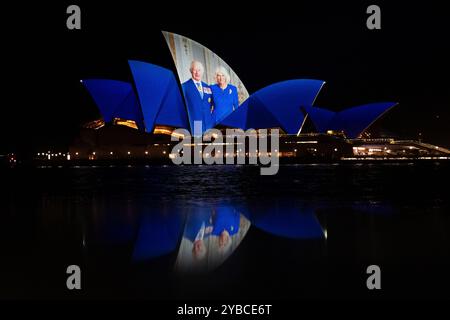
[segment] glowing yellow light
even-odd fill
[[[170,134],[174,137],[182,139],[184,138],[184,134],[175,132],[173,132]]]
[[[145,151],[145,154],[148,155],[148,151]]]
[[[159,127],[156,127],[154,130],[154,134],[162,134],[171,135],[172,131],[171,130]]]
[[[110,154],[113,155],[113,152],[111,150]]]
[[[101,119],[97,120],[95,120],[87,123],[85,124],[84,125],[85,128],[93,129],[97,129],[95,130],[102,128],[105,124],[105,122]]]
[[[129,127],[134,129],[138,129],[138,127],[135,121],[131,120],[129,120],[118,118],[114,118],[113,120],[113,124],[116,125],[120,125]]]
[[[132,153],[129,151],[126,153],[129,155]]]

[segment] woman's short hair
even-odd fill
[[[223,74],[225,77],[227,83],[231,82],[230,81],[230,76],[227,70],[222,66],[218,66],[220,67],[217,67],[215,72],[215,76],[216,78],[218,74]]]
[[[232,241],[233,243],[232,236],[228,234],[228,231],[226,234],[226,240],[223,246],[220,246],[219,244],[218,250],[221,254],[225,255],[230,253],[232,246]]]

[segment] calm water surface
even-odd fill
[[[53,167],[2,169],[2,191],[0,207],[0,298],[144,298],[156,299],[189,298],[363,298],[450,297],[450,191],[450,164],[431,163],[404,163],[309,165],[283,165],[276,176],[259,176],[259,168],[248,166],[127,166],[58,168]],[[232,225],[230,232],[231,245],[226,253],[220,252],[219,232],[205,235],[206,255],[195,272],[190,272],[198,262],[191,249],[203,222],[217,229],[221,225]],[[66,266],[76,264],[82,268],[83,290],[76,293],[66,290]],[[382,272],[382,294],[366,290],[366,267],[371,264],[380,265]]]

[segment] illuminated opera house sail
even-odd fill
[[[203,70],[201,81],[206,96],[207,87],[213,87],[216,70],[219,66],[229,73],[228,84],[237,89],[238,97],[238,105],[223,112],[220,118],[213,119],[213,127],[221,126],[244,129],[281,128],[286,134],[299,134],[306,117],[310,117],[318,132],[324,133],[330,130],[344,132],[348,137],[355,138],[380,116],[394,106],[394,102],[375,103],[334,112],[314,106],[314,102],[325,82],[321,80],[299,79],[279,82],[268,86],[249,95],[241,80],[225,62],[211,51],[193,40],[173,33],[163,32],[175,63],[181,85],[187,82],[191,79],[190,69],[193,61],[198,61]],[[198,105],[189,105],[187,89],[179,90],[179,84],[171,70],[149,63],[131,60],[129,64],[134,82],[135,92],[132,84],[123,81],[104,79],[88,79],[82,81],[96,103],[105,122],[125,125],[152,133],[156,126],[162,125],[193,130],[193,114],[204,113],[205,110],[194,110]],[[206,112],[214,113],[214,94],[209,102],[213,111],[206,110]],[[204,103],[199,108],[205,107]]]
[[[99,109],[102,119],[90,123],[90,128],[100,128],[106,124],[124,126],[154,135],[163,134],[169,135],[178,127],[194,133],[194,121],[202,121],[202,133],[211,128],[264,129],[278,128],[287,139],[304,139],[312,134],[319,136],[335,136],[345,140],[348,146],[348,141],[360,138],[375,121],[395,106],[397,102],[378,102],[347,108],[337,112],[315,105],[316,99],[326,81],[310,79],[295,79],[274,83],[249,94],[242,81],[227,63],[209,49],[190,39],[174,33],[162,32],[172,55],[178,76],[178,81],[172,70],[146,62],[132,60],[128,61],[133,83],[118,80],[102,79],[85,79],[81,81],[92,97]],[[306,122],[312,130],[308,135],[303,131]],[[293,148],[287,153],[296,154],[299,148]],[[317,148],[309,148],[309,152],[319,152]],[[331,140],[327,138],[312,139],[316,141]],[[364,148],[361,141],[355,147]],[[356,151],[350,151],[349,155],[354,155]],[[285,144],[296,144],[289,141]],[[423,148],[416,145],[415,149]],[[333,150],[339,149],[334,145]]]

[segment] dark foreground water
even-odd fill
[[[151,299],[288,298],[450,298],[450,166],[448,162],[436,163],[421,163],[345,164],[333,165],[282,165],[277,176],[260,176],[258,167],[242,166],[144,166],[136,167],[16,168],[1,171],[0,236],[0,298],[147,298]],[[77,292],[66,290],[66,267],[73,264],[80,265],[82,272],[82,290]],[[366,267],[373,264],[380,266],[382,290],[375,292],[366,288]],[[223,253],[219,240],[219,224],[229,226],[231,246]],[[195,255],[192,245],[202,235],[206,253]],[[211,234],[203,233],[208,225],[213,226]]]

